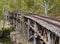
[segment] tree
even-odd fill
[[[56,0],[56,1],[55,5],[53,9],[48,12],[51,12],[52,14],[52,16],[60,16],[60,0]]]
[[[55,15],[52,16],[57,15],[59,15],[60,13],[60,0],[0,0],[0,19],[2,15],[3,16],[2,14],[4,9],[8,11],[13,11],[17,10],[23,12],[27,11],[28,12],[39,14],[43,15],[43,14],[47,16],[49,16],[51,13]]]
[[[52,9],[53,8],[55,4],[55,0],[40,0],[40,3],[38,3],[40,6],[44,8],[45,14],[47,17],[48,15],[48,11]]]

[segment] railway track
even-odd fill
[[[60,20],[58,20],[51,18],[43,16],[35,15],[27,15],[29,16],[42,20],[48,23],[49,24],[51,24],[59,28],[60,28]]]
[[[45,27],[43,23],[43,27],[47,28],[49,30],[52,32],[56,34],[57,33],[58,36],[60,35],[59,33],[60,33],[60,20],[52,19],[52,18],[44,17],[44,16],[38,16],[38,15],[34,15],[34,14],[32,15],[29,14],[29,15],[26,16],[30,19],[35,18],[33,19],[35,22],[40,22],[41,25],[41,22],[39,20],[44,21],[42,23],[44,22],[48,24],[45,24]],[[46,25],[48,25],[48,27],[46,27]],[[35,21],[34,19],[36,19]],[[51,29],[49,27],[51,27]],[[28,17],[28,16],[30,16]],[[30,18],[29,17],[30,17]],[[50,26],[49,26],[50,25]]]
[[[48,23],[49,24],[51,24],[59,28],[60,28],[60,22],[59,21],[55,21],[55,20],[42,17],[36,16],[32,16],[34,17],[44,21]]]
[[[60,20],[55,19],[55,18],[43,16],[36,14],[29,13],[26,15],[32,15],[37,17],[37,16],[49,19],[54,20],[60,22]]]

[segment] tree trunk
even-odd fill
[[[45,7],[45,15],[48,16],[48,9],[49,8]]]

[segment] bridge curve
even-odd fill
[[[60,21],[52,20],[52,19],[44,18],[44,17],[40,17],[36,15],[34,16],[34,15],[31,15],[31,16],[29,15],[29,16],[25,15],[26,18],[30,19],[38,23],[39,24],[51,31],[51,32],[55,33],[57,35],[60,37]],[[48,20],[45,20],[45,19],[48,19]],[[52,20],[52,21],[49,21],[49,20]],[[53,22],[52,22],[53,21]]]
[[[15,24],[18,23],[13,21],[18,21],[19,24],[22,18],[24,18],[25,27],[26,25],[27,27],[26,26],[27,30],[28,35],[27,33],[28,41],[31,41],[32,37],[34,40],[34,44],[37,44],[38,41],[39,41],[39,43],[38,44],[40,44],[40,43],[43,44],[60,44],[60,20],[58,20],[51,18],[43,16],[39,16],[35,14],[27,13],[8,13],[10,14],[6,16],[8,16],[8,20],[13,22],[11,22],[12,27],[13,27],[14,24],[15,26],[16,28],[16,25]],[[26,30],[25,28],[24,30]],[[40,41],[42,41],[41,43]],[[12,25],[12,23],[13,23],[13,24]],[[12,28],[12,29],[13,29],[14,28]],[[36,40],[36,38],[37,38],[37,39]]]
[[[24,16],[27,20],[29,20],[26,24],[28,23],[28,27],[30,25],[31,28],[34,30],[36,33],[38,33],[38,34],[41,37],[41,39],[43,39],[43,40],[46,44],[53,44],[52,39],[51,38],[53,38],[53,37],[51,37],[51,35],[55,35],[55,37],[58,36],[58,38],[60,38],[60,21],[59,20],[56,20],[48,17],[50,17],[38,16],[33,14],[28,14],[23,16]],[[39,27],[39,24],[41,26],[44,28],[39,30],[38,26]],[[42,33],[43,35],[41,35],[41,33],[39,33],[39,31],[42,31]],[[34,22],[35,24],[32,24],[30,22]],[[44,35],[46,35],[45,37],[47,36],[47,38],[44,38]],[[48,42],[45,39],[48,39]],[[34,26],[31,25],[34,25]],[[46,30],[48,30],[46,31]],[[29,23],[28,22],[29,22]],[[30,23],[30,24],[29,23]],[[34,27],[35,26],[35,27]],[[41,28],[41,27],[40,27]],[[54,39],[55,40],[55,39]],[[55,42],[56,42],[56,41]]]

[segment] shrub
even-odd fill
[[[10,35],[10,33],[11,29],[9,28],[5,28],[3,31],[3,36],[7,37],[5,36]]]

